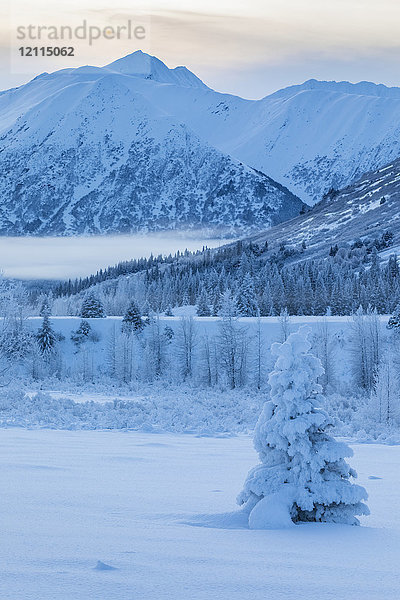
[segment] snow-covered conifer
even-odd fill
[[[189,296],[187,292],[188,291],[185,291],[182,298],[182,306],[186,306],[190,305],[190,301]]]
[[[51,314],[52,296],[51,294],[43,297],[39,313],[40,316],[43,317],[46,315],[50,316]]]
[[[214,296],[214,299],[212,305],[212,316],[218,316],[221,308],[221,294],[217,292]]]
[[[26,326],[24,320],[13,318],[11,319],[3,319],[2,328],[0,332],[0,356],[16,362],[26,357],[32,349],[32,334]]]
[[[91,327],[88,321],[83,319],[80,323],[78,329],[71,334],[71,340],[78,346],[87,341],[88,341],[89,337],[91,333]]]
[[[166,325],[164,328],[164,336],[168,344],[172,343],[173,338],[174,340],[175,334],[173,330],[170,326]]]
[[[132,300],[126,312],[122,321],[122,328],[125,333],[131,333],[135,332],[138,333],[144,329],[145,324],[142,318],[140,310],[136,300]]]
[[[260,464],[249,472],[244,488],[237,501],[249,510],[249,527],[268,528],[276,517],[273,512],[283,512],[287,522],[330,522],[350,524],[360,524],[356,516],[370,513],[363,502],[367,497],[366,490],[350,481],[357,473],[345,462],[345,457],[352,456],[352,451],[345,443],[336,441],[328,432],[332,425],[327,413],[320,408],[322,403],[321,388],[316,382],[323,372],[321,361],[310,353],[309,329],[303,327],[296,333],[291,334],[286,342],[273,344],[271,351],[276,357],[275,367],[269,377],[271,400],[265,404],[255,429],[254,444],[261,460]]]
[[[46,313],[43,318],[42,326],[39,329],[36,336],[38,347],[42,355],[48,355],[52,353],[55,348],[56,342],[57,340],[56,335],[49,321],[49,317]]]
[[[201,293],[199,299],[197,307],[197,315],[203,317],[212,315],[211,314],[211,309],[210,309],[208,296],[206,290],[203,288]]]
[[[393,315],[390,318],[388,322],[387,327],[389,329],[399,330],[400,332],[400,305],[398,305],[395,310]]]
[[[257,298],[255,293],[252,279],[251,275],[247,273],[244,278],[240,286],[237,297],[237,304],[239,313],[243,316],[257,316],[259,310],[258,305]]]
[[[236,300],[233,295],[230,289],[228,289],[221,295],[220,302],[220,306],[219,315],[224,319],[231,319],[237,316],[237,305]]]
[[[166,309],[165,312],[165,316],[174,316],[173,313],[171,304],[168,304]]]
[[[89,292],[84,299],[82,305],[81,312],[81,316],[83,319],[92,318],[104,318],[106,315],[102,304],[98,297],[92,292]]]

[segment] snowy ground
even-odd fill
[[[255,465],[256,457],[250,437],[242,436],[224,439],[167,434],[147,434],[135,432],[65,431],[7,429],[0,432],[0,494],[2,525],[0,600],[161,600],[165,599],[222,600],[294,599],[315,600],[390,600],[398,598],[400,545],[400,446],[357,445],[352,463],[358,470],[360,482],[369,490],[371,516],[363,519],[363,528],[306,524],[287,531],[252,531],[242,528],[239,519],[222,518],[214,515],[235,510],[234,499],[250,466]],[[114,570],[96,568],[98,561],[113,566]]]

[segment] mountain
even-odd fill
[[[200,114],[194,112],[184,115],[187,123],[196,131],[207,131],[209,141],[222,151],[228,153],[248,165],[267,173],[311,205],[319,201],[330,188],[339,189],[355,181],[365,173],[384,165],[400,156],[400,88],[391,88],[366,82],[357,84],[329,82],[310,80],[301,85],[292,86],[277,92],[258,101],[244,102],[226,95],[219,105]]]
[[[361,83],[310,81],[286,88],[255,102],[212,90],[185,67],[170,69],[160,60],[138,51],[101,68],[89,66],[40,75],[25,85],[0,94],[0,234],[24,235],[128,232],[185,228],[218,229],[222,235],[247,235],[299,215],[303,205],[299,197],[311,205],[319,201],[330,188],[339,189],[351,184],[365,174],[400,157],[400,88],[391,88],[366,82]]]
[[[310,258],[323,258],[327,256],[331,247],[351,245],[361,239],[365,244],[385,237],[386,232],[390,232],[390,243],[386,249],[384,244],[378,248],[384,257],[400,251],[400,158],[388,165],[364,175],[356,182],[340,191],[327,194],[323,200],[306,213],[252,237],[247,240],[264,247],[267,240],[270,253],[277,252],[283,243],[290,247],[299,249],[304,241],[306,250],[294,255],[294,260],[302,260]]]
[[[205,136],[195,132],[181,117],[181,108],[200,104],[204,95],[218,96],[183,66],[171,70],[156,58],[137,52],[102,68],[90,67],[66,69],[50,74],[44,73],[25,85],[0,94],[0,233],[4,235],[65,235],[197,228],[217,230],[223,235],[241,234],[265,228],[298,214],[303,206],[301,200],[265,174],[250,167],[212,145]],[[166,97],[175,110],[168,110]]]

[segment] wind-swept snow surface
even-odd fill
[[[360,483],[368,488],[371,517],[361,519],[362,527],[320,524],[302,524],[286,530],[251,531],[239,521],[222,514],[235,510],[235,496],[247,472],[257,459],[249,436],[221,439],[176,435],[106,432],[33,431],[13,429],[1,432],[0,477],[2,525],[0,596],[2,600],[171,600],[263,600],[267,597],[276,600],[396,600],[399,591],[400,518],[397,508],[400,503],[400,446],[355,445],[353,463],[359,474]]]

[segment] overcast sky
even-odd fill
[[[251,98],[258,98],[285,86],[312,78],[356,81],[367,80],[388,85],[400,85],[400,2],[395,0],[281,0],[154,0],[139,2],[112,0],[61,0],[56,3],[49,0],[13,0],[8,15],[0,15],[0,73],[2,89],[21,84],[40,72],[87,64],[103,65],[139,48],[160,58],[169,66],[186,65],[214,89]],[[28,25],[77,26],[85,19],[90,24],[102,27],[124,25],[128,19],[145,26],[147,34],[145,41],[113,40],[100,40],[89,46],[87,42],[74,43],[76,56],[64,59],[17,58],[18,47],[23,43],[16,39],[16,27]],[[29,45],[41,44],[31,41]]]

